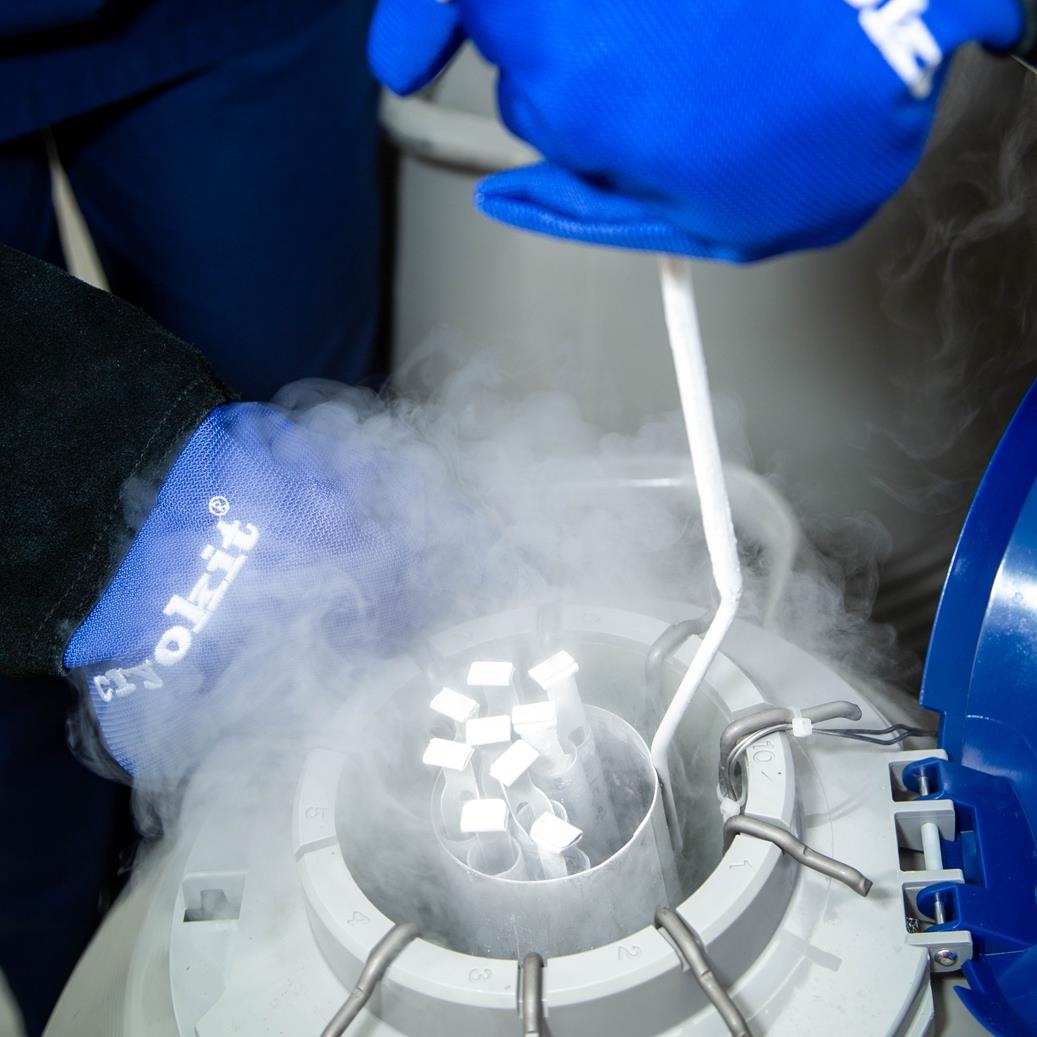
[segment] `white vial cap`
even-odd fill
[[[468,766],[474,752],[473,748],[465,743],[438,738],[432,738],[429,743],[423,755],[422,762],[427,765],[457,771],[462,771]]]
[[[512,744],[490,767],[490,776],[505,787],[509,787],[524,774],[539,757],[538,751],[526,741],[520,739]]]
[[[466,802],[462,808],[460,823],[461,832],[468,834],[506,832],[508,824],[508,807],[505,799],[474,799]]]
[[[448,687],[444,687],[429,703],[432,710],[458,723],[464,723],[478,712],[479,706],[477,701]]]
[[[544,701],[517,705],[513,707],[511,716],[514,727],[520,731],[524,728],[533,727],[557,727],[557,705],[551,701]]]
[[[511,719],[506,713],[482,718],[473,718],[467,721],[465,729],[465,740],[469,746],[483,746],[511,742]]]
[[[792,719],[791,724],[791,733],[796,737],[800,738],[809,736],[812,732],[813,727],[813,723],[811,719],[803,716],[797,716]]]
[[[559,818],[552,813],[545,812],[534,821],[530,829],[530,836],[539,847],[551,853],[559,854],[578,843],[584,832],[577,827]]]
[[[535,681],[545,690],[562,680],[575,675],[579,668],[574,658],[568,652],[561,651],[527,671],[531,678]]]
[[[508,687],[512,680],[515,668],[513,663],[505,661],[475,661],[470,665],[467,677],[467,686],[498,687]]]

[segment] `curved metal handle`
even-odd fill
[[[725,837],[735,834],[743,834],[769,841],[802,865],[843,883],[862,897],[866,897],[874,884],[856,868],[814,850],[785,829],[758,818],[742,814],[730,817],[724,824]]]
[[[669,908],[661,908],[655,914],[655,925],[670,936],[680,955],[693,973],[703,991],[720,1014],[732,1037],[751,1037],[746,1020],[727,991],[714,974],[699,936],[677,912]]]
[[[532,952],[525,956],[521,966],[520,989],[520,1003],[523,1037],[547,1037],[544,1027],[543,994],[543,976],[544,962],[539,954]]]
[[[395,926],[380,939],[369,954],[354,988],[345,1002],[322,1032],[321,1037],[340,1037],[353,1022],[369,999],[388,968],[411,941],[418,937],[419,931],[414,924],[401,924]]]

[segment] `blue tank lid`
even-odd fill
[[[1037,608],[1037,384],[1027,394],[995,452],[972,505],[953,558],[936,619],[923,680],[921,705],[941,714],[940,744],[949,757],[942,794],[956,802],[966,883],[955,890],[958,917],[946,927],[972,931],[976,957],[962,968],[973,989],[961,994],[970,1009],[992,1032],[1005,1035],[1037,1034]]]

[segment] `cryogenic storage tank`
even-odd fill
[[[323,738],[299,754],[293,785],[280,801],[212,811],[152,878],[141,923],[123,927],[117,910],[74,977],[47,1034],[163,1035],[320,1034],[346,998],[379,941],[412,925],[355,1025],[367,1037],[548,1034],[557,1037],[731,1033],[686,949],[688,939],[754,1035],[821,1033],[839,1024],[853,1033],[923,1035],[933,1023],[930,974],[956,971],[972,952],[969,934],[927,919],[918,892],[938,880],[962,880],[922,854],[926,823],[950,840],[956,835],[954,805],[919,798],[904,769],[943,753],[805,733],[792,719],[871,737],[897,719],[880,713],[866,695],[797,649],[754,626],[737,626],[677,734],[674,819],[664,816],[645,743],[696,648],[702,610],[672,605],[645,610],[573,604],[511,611],[459,626],[430,638],[418,655],[383,669],[328,719]],[[534,771],[517,802],[503,778],[494,786],[517,819],[534,796],[585,835],[574,847],[532,845],[521,819],[501,835],[511,859],[490,867],[478,857],[480,834],[466,836],[443,816],[464,802],[464,788],[448,807],[450,770],[422,761],[431,738],[462,746],[450,719],[430,706],[445,684],[473,703],[475,720],[510,715],[546,696],[524,673],[563,650],[574,662],[586,730],[570,742],[593,747],[611,788],[605,821],[558,777]],[[506,682],[473,675],[473,665],[490,659],[513,666]],[[105,1006],[98,975],[107,968],[118,980]],[[373,732],[398,732],[389,751]],[[479,776],[484,797],[495,779]]]
[[[650,763],[647,747],[698,646],[709,617],[695,604],[553,601],[474,619],[430,636],[407,655],[348,682],[307,743],[272,756],[269,776],[229,795],[206,774],[203,812],[101,931],[71,980],[48,1028],[48,1037],[218,1037],[239,1032],[387,1037],[546,1037],[851,1034],[920,1036],[978,1033],[961,1006],[1002,1037],[1035,1033],[1037,922],[1037,705],[1037,601],[1033,593],[1037,547],[1037,387],[1024,403],[993,459],[959,542],[934,633],[921,702],[941,717],[938,744],[812,657],[755,625],[736,623],[676,731],[663,789]],[[942,1015],[943,980],[960,972],[970,984]],[[338,667],[312,680],[342,681]]]

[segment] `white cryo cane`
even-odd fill
[[[660,261],[660,275],[665,317],[712,572],[719,596],[717,609],[684,676],[662,718],[651,744],[651,756],[662,788],[667,819],[675,849],[679,852],[682,842],[671,784],[668,756],[677,729],[720,648],[736,616],[742,592],[742,574],[728,496],[720,455],[689,260],[664,255]]]

